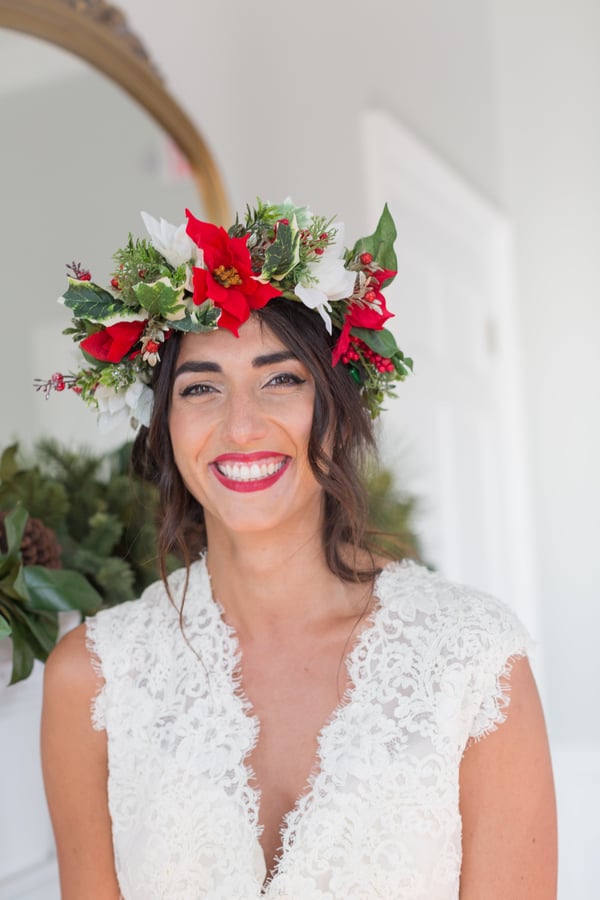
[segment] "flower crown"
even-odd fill
[[[412,359],[406,358],[384,325],[390,317],[382,290],[396,275],[396,257],[392,246],[397,232],[386,204],[374,234],[359,240],[351,251],[344,249],[343,223],[313,215],[306,207],[295,207],[289,200],[278,206],[257,202],[256,208],[247,208],[244,224],[238,219],[228,230],[198,220],[186,209],[187,223],[177,226],[141,213],[151,241],[129,238],[126,246],[113,254],[116,265],[109,291],[92,281],[90,273],[74,262],[70,266],[69,288],[60,300],[72,311],[72,326],[64,331],[78,343],[86,364],[74,374],[55,373],[48,381],[36,380],[36,388],[47,393],[71,389],[100,412],[99,423],[104,428],[121,419],[135,427],[148,424],[152,406],[152,375],[166,340],[177,331],[198,333],[224,327],[236,335],[252,311],[280,296],[300,302],[320,315],[329,334],[337,328],[331,363],[348,365],[373,418],[380,412],[383,397],[393,395],[395,382],[403,380],[412,369]]]

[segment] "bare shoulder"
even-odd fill
[[[67,691],[70,696],[75,695],[92,698],[96,693],[101,685],[101,680],[97,667],[93,665],[92,656],[87,644],[87,632],[85,622],[67,633],[58,643],[49,656],[45,666],[45,691],[58,691],[62,692]]]
[[[460,768],[460,804],[463,823],[463,860],[460,900],[473,900],[482,896],[494,900],[510,896],[512,900],[553,900],[556,896],[556,812],[551,761],[543,712],[536,684],[527,659],[523,658],[514,661],[509,677],[510,701],[505,721],[485,737],[468,745]]]

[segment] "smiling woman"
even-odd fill
[[[362,466],[373,449],[373,421],[384,398],[412,367],[384,326],[390,314],[382,290],[395,277],[394,226],[386,207],[374,233],[345,251],[339,244],[342,225],[290,204],[259,204],[226,232],[189,215],[186,227],[145,218],[152,241],[131,241],[117,255],[110,293],[77,270],[64,299],[75,320],[74,338],[86,352],[83,367],[61,381],[93,406],[100,388],[116,402],[135,388],[151,399],[142,407],[130,398],[125,405],[140,426],[134,457],[139,472],[159,486],[163,506],[159,550],[164,571],[167,553],[178,548],[186,566],[150,587],[140,599],[102,612],[65,637],[48,660],[42,737],[46,785],[60,859],[63,900],[158,900],[164,898],[337,900],[376,896],[402,900],[552,900],[555,874],[553,789],[543,717],[527,659],[528,636],[507,606],[477,591],[453,584],[407,560],[390,560],[375,553],[367,528]],[[104,340],[133,318],[141,324],[113,357],[103,352]],[[42,385],[49,392],[57,387],[56,375]]]

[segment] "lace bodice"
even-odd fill
[[[107,730],[109,762],[109,799],[116,867],[124,900],[257,900],[264,897],[292,900],[457,900],[461,855],[461,825],[458,804],[458,769],[467,742],[493,729],[503,720],[510,659],[526,652],[527,634],[507,607],[487,596],[450,583],[414,563],[391,564],[375,583],[376,608],[348,657],[349,691],[319,736],[317,766],[306,791],[283,822],[281,853],[268,883],[258,821],[260,797],[246,763],[261,727],[238,685],[239,651],[235,636],[212,597],[205,562],[192,565],[184,608],[184,640],[177,613],[160,582],[150,587],[140,599],[102,612],[88,622],[88,641],[105,682],[91,710],[95,728]],[[174,603],[180,603],[186,574],[182,569],[169,579]]]

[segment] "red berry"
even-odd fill
[[[157,342],[152,340],[147,342],[146,347],[146,351],[150,353],[156,353],[160,348],[160,344]]]
[[[366,292],[365,296],[365,300],[368,302],[372,302],[376,299],[376,295],[375,291],[371,290],[370,290]]]
[[[82,388],[75,384],[71,386],[71,390],[75,393],[79,395],[82,393]]]
[[[321,233],[320,238],[320,240],[327,240],[328,238],[328,233]]]
[[[320,255],[322,255],[324,251],[323,248],[315,248],[315,254]]]
[[[142,279],[145,277],[146,273],[146,271],[142,269],[138,270],[138,276]]]
[[[88,271],[84,271],[79,274],[79,280],[82,281],[90,281],[91,279],[91,273]]]
[[[114,276],[111,280],[111,286],[116,290],[120,289],[120,285],[118,279]]]
[[[367,266],[371,264],[373,260],[373,257],[371,253],[367,252],[363,252],[360,256],[360,260],[363,265]]]

